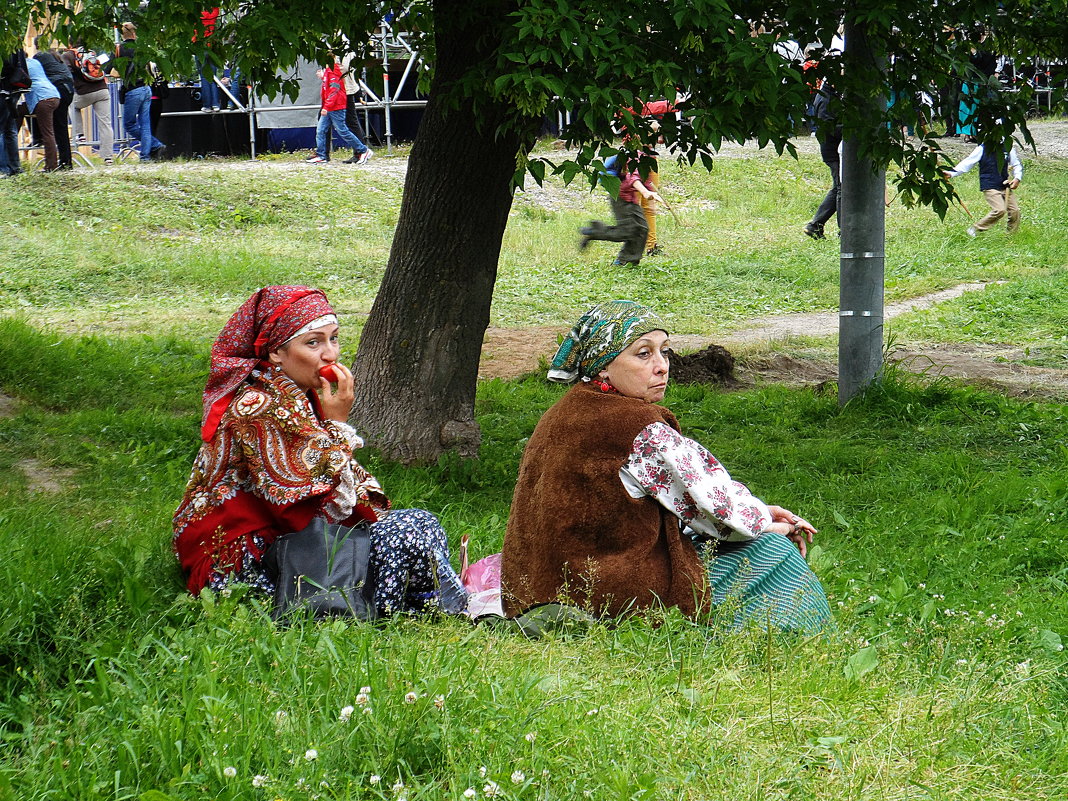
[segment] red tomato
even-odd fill
[[[338,373],[335,369],[334,364],[329,364],[319,368],[319,375],[331,382],[336,382],[340,379]]]

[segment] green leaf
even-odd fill
[[[858,651],[848,659],[844,669],[844,673],[847,679],[854,681],[859,679],[876,668],[879,662],[877,650],[875,646],[866,646]]]
[[[1063,652],[1064,648],[1060,634],[1048,629],[1044,629],[1039,632],[1039,645],[1045,650],[1051,653]]]
[[[844,529],[848,529],[851,528],[851,524],[847,521],[841,513],[836,510],[832,513],[834,519],[836,523]]]

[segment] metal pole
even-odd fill
[[[838,211],[841,230],[840,257],[839,384],[839,403],[843,405],[862,392],[876,379],[882,364],[883,347],[885,232],[885,170],[876,168],[870,158],[861,156],[857,132],[848,133],[843,142],[841,207]],[[880,76],[884,74],[885,58],[880,54],[873,53],[863,25],[847,17],[845,25],[845,68]],[[848,98],[846,102],[866,110],[869,131],[879,125],[886,105],[882,79],[869,83],[874,93]]]
[[[384,104],[384,122],[387,154],[392,155],[392,132],[391,105],[392,101],[389,80],[389,60],[387,38],[389,29],[383,22],[381,39],[383,74],[383,95],[382,100]]]

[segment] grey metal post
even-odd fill
[[[846,133],[841,160],[842,178],[841,207],[838,211],[841,230],[840,259],[839,382],[839,403],[844,404],[867,388],[875,379],[881,367],[883,349],[885,213],[885,170],[875,168],[870,158],[861,157],[857,135]],[[864,69],[880,68],[886,62],[881,54],[872,53],[863,27],[847,19],[845,27],[846,70],[852,65],[864,64]],[[846,98],[846,102],[867,108],[872,127],[879,124],[878,120],[885,108],[886,99],[882,94],[883,81],[876,81],[874,95]]]

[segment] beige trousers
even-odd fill
[[[1003,217],[1008,216],[1007,227],[1008,232],[1012,232],[1018,229],[1020,222],[1021,215],[1015,192],[1004,190],[988,189],[983,192],[985,198],[991,209],[989,213],[974,225],[975,231],[986,231],[998,223]]]

